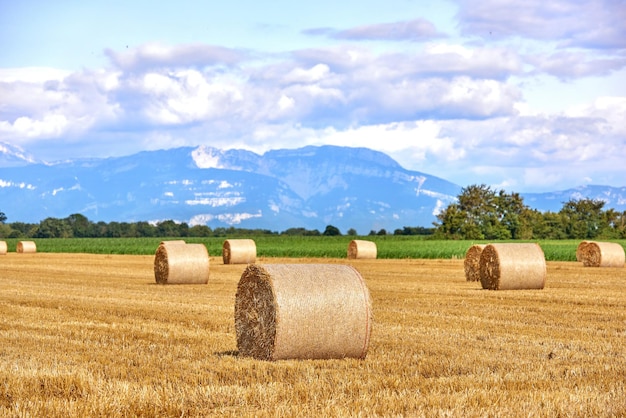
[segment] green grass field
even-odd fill
[[[378,258],[389,259],[417,258],[424,259],[447,259],[464,258],[467,249],[474,244],[484,242],[462,240],[456,241],[433,240],[420,236],[394,236],[370,236],[362,237],[338,236],[253,236],[257,246],[257,255],[261,257],[307,257],[342,258],[346,256],[348,243],[354,238],[375,241],[378,249]],[[154,254],[160,241],[177,238],[72,238],[70,239],[34,239],[38,252],[146,255]],[[580,240],[549,240],[547,241],[537,241],[543,250],[547,261],[576,261],[575,252]],[[202,243],[206,245],[211,256],[220,256],[225,237],[211,237],[209,238],[183,238],[190,243]],[[14,252],[19,239],[6,239],[8,250]],[[626,240],[616,241],[626,248]]]

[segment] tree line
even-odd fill
[[[535,239],[626,239],[626,211],[622,212],[611,209],[604,210],[605,201],[591,199],[567,200],[558,212],[541,212],[524,204],[523,199],[518,193],[507,193],[503,190],[497,191],[483,184],[463,188],[456,202],[449,205],[437,216],[435,237],[445,239],[493,240],[514,239],[530,240]]]
[[[437,215],[432,227],[403,227],[390,232],[384,229],[370,231],[368,235],[424,235],[439,239],[495,240],[568,239],[626,239],[626,211],[620,212],[610,209],[604,210],[605,201],[588,199],[566,201],[559,212],[541,212],[526,205],[518,193],[510,193],[483,185],[469,185],[462,189],[455,202],[450,204]],[[81,214],[73,214],[65,218],[47,218],[38,223],[6,222],[7,216],[0,211],[0,238],[32,238],[113,237],[211,237],[269,235],[329,236],[343,235],[337,227],[329,224],[322,232],[316,229],[292,228],[280,232],[263,229],[250,229],[230,227],[211,228],[205,225],[190,225],[169,220],[153,223],[144,221],[134,222],[93,222]],[[345,232],[349,236],[357,236],[357,231],[351,228]]]
[[[172,220],[166,220],[154,223],[144,221],[134,222],[94,222],[81,214],[73,214],[65,218],[59,218],[49,217],[38,223],[28,223],[20,222],[6,223],[7,218],[4,213],[0,211],[0,238],[107,238],[172,237],[210,237],[276,235],[305,236],[334,236],[343,235],[339,228],[329,224],[322,232],[316,229],[296,228],[290,228],[280,232],[263,229],[252,229],[229,227],[220,227],[214,228],[204,225],[197,225],[189,226],[186,222],[179,223]],[[404,227],[393,232],[397,235],[429,235],[434,233],[434,228],[412,227]],[[388,235],[385,229],[377,231],[370,231],[369,235]],[[346,235],[351,236],[358,235],[356,230],[352,228],[346,231]]]

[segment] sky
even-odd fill
[[[626,187],[626,0],[482,0],[416,0],[272,1],[233,0],[226,2],[179,0],[175,2],[58,0],[53,2],[0,0],[0,142],[11,144],[44,161],[129,155],[140,151],[204,145],[223,149],[246,149],[261,154],[272,149],[322,145],[365,147],[386,153],[405,168],[441,177],[462,186],[484,184],[511,192],[537,192],[561,190],[589,184]]]

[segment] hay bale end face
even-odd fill
[[[620,244],[611,242],[587,242],[580,251],[580,259],[585,267],[624,267],[625,263],[625,254],[624,249]]]
[[[503,243],[501,244],[489,244],[483,249],[480,259],[480,279],[483,289],[497,290],[544,289],[547,272],[544,252],[538,244],[530,243]]]
[[[371,241],[361,240],[353,240],[348,244],[347,259],[377,259],[377,248],[376,243]]]
[[[36,243],[33,241],[19,241],[16,248],[16,252],[19,253],[36,253]]]
[[[8,251],[7,243],[4,241],[0,241],[0,255],[6,255]]]
[[[467,250],[464,261],[464,270],[466,281],[480,281],[480,257],[482,252],[486,245],[480,244],[473,245]]]
[[[250,239],[232,239],[224,241],[222,250],[223,262],[225,264],[250,264],[256,262],[256,245],[254,240]]]
[[[581,241],[577,247],[576,254],[576,260],[582,262],[583,260],[583,255],[585,246],[589,244],[594,241]]]
[[[252,264],[245,269],[238,284],[235,300],[235,322],[237,345],[240,355],[266,360],[295,359],[365,358],[369,345],[372,323],[372,311],[370,294],[363,278],[353,267],[335,264],[272,264],[262,265]]]
[[[202,244],[196,244],[174,243],[170,242],[168,243],[161,243],[156,250],[154,262],[154,270],[156,283],[161,284],[204,284],[208,283],[209,275],[209,255],[206,247]]]

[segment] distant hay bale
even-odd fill
[[[588,242],[581,250],[581,259],[580,259],[585,267],[624,267],[625,261],[625,254],[624,249],[620,244],[611,242]]]
[[[0,241],[0,255],[6,255],[7,253],[7,243],[4,241]]]
[[[369,291],[363,279],[357,270],[350,266],[335,264],[269,264],[265,265],[251,264],[244,271],[238,284],[235,301],[235,325],[239,355],[266,360],[295,359],[365,358],[369,344],[372,325],[372,309]]]
[[[209,255],[206,247],[202,244],[195,244],[175,243],[175,242],[161,242],[156,251],[154,262],[154,270],[156,283],[161,284],[204,284],[208,283],[209,275]]]
[[[256,262],[256,245],[254,240],[250,239],[232,239],[224,241],[222,250],[223,262],[225,264],[250,264]]]
[[[578,246],[576,252],[576,260],[579,261],[583,261],[582,259],[583,249],[584,247],[594,241],[581,241]]]
[[[375,242],[363,240],[353,240],[348,244],[347,257],[349,259],[377,259],[377,247]]]
[[[19,253],[36,253],[36,245],[34,241],[19,241],[16,248],[16,252]]]
[[[482,252],[486,245],[484,244],[474,244],[467,250],[464,261],[464,269],[466,281],[480,281],[480,257]]]
[[[529,289],[544,289],[547,274],[545,258],[543,251],[537,243],[503,243],[501,244],[488,244],[483,250],[480,257],[480,279],[483,289],[500,290]]]

